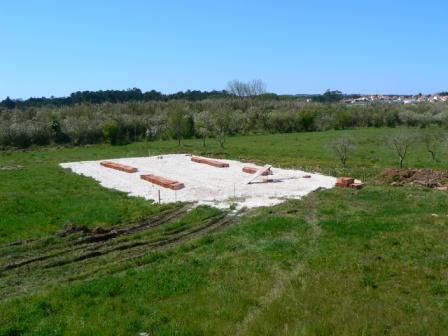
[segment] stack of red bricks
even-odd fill
[[[184,184],[178,181],[172,180],[162,177],[151,174],[145,174],[140,176],[140,178],[144,180],[160,186],[174,190],[178,190],[184,188]]]
[[[198,163],[206,164],[212,166],[220,168],[224,168],[229,167],[229,164],[216,160],[215,160],[199,157],[192,156],[191,161]]]
[[[259,168],[247,166],[242,168],[242,171],[249,174],[254,174],[262,168]],[[273,175],[273,173],[271,169],[270,169],[266,171],[262,174],[262,176]]]
[[[104,161],[99,163],[105,167],[117,170],[128,173],[134,173],[138,171],[138,169],[133,167],[117,163],[109,161]]]
[[[338,187],[347,188],[357,189],[361,189],[363,186],[362,182],[354,179],[355,178],[349,177],[339,177],[337,180],[336,184]]]

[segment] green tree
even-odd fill
[[[218,106],[212,113],[212,117],[213,129],[217,139],[221,148],[223,148],[226,141],[226,137],[229,133],[232,127],[232,123],[234,120],[234,116],[233,111],[224,108],[224,107]]]
[[[422,135],[422,141],[427,151],[431,156],[432,160],[435,162],[440,162],[437,153],[440,151],[443,144],[443,137],[441,133],[439,132],[435,132],[433,133],[426,133]]]
[[[15,101],[11,100],[9,96],[7,97],[6,98],[6,99],[1,102],[1,105],[8,109],[13,109],[16,105]]]
[[[194,118],[195,128],[198,135],[202,138],[204,148],[206,145],[206,139],[212,134],[213,130],[213,123],[212,116],[209,111],[202,111],[196,114],[195,114]]]
[[[114,120],[109,120],[111,121],[106,122],[103,127],[103,132],[104,140],[108,143],[112,145],[116,145],[118,143],[119,127],[118,122]]]
[[[174,104],[171,108],[169,115],[168,122],[168,128],[171,132],[174,138],[178,141],[179,147],[183,138],[189,136],[194,128],[194,124],[190,115],[186,107],[182,105],[178,104]]]
[[[343,167],[345,168],[350,154],[354,147],[354,143],[352,139],[349,137],[342,137],[337,139],[330,144],[332,148],[338,157]]]
[[[399,167],[403,169],[404,161],[411,147],[415,142],[415,135],[405,132],[400,132],[391,136],[388,143],[390,148],[396,153],[399,158]]]

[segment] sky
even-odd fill
[[[282,94],[321,93],[328,89],[364,94],[383,93],[410,94],[448,91],[448,0],[407,1],[397,0],[354,1],[250,0],[162,0],[76,0],[0,0],[0,99],[51,96],[65,96],[75,91],[138,88],[146,91],[154,89],[166,93],[188,90],[223,90],[232,79],[243,80],[262,79],[267,85],[268,91]]]

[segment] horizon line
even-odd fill
[[[228,91],[225,89],[215,89],[209,90],[193,89],[189,89],[177,91],[169,92],[163,92],[156,89],[144,90],[137,87],[132,88],[120,89],[110,89],[88,90],[90,89],[73,91],[67,95],[59,96],[52,95],[46,96],[28,96],[27,98],[19,97],[12,97],[9,95],[4,95],[2,101],[7,99],[25,101],[31,99],[40,99],[45,98],[45,99],[68,98],[73,94],[79,92],[93,92],[116,91],[123,91],[140,90],[143,94],[147,92],[155,91],[161,94],[166,96],[173,95],[179,93],[184,93],[189,91],[193,92],[196,91],[209,93],[214,91],[219,92]],[[268,91],[264,94],[274,94],[278,96],[315,96],[322,95],[329,90],[330,91],[340,91],[343,95],[348,96],[358,95],[363,96],[379,96],[377,95],[386,96],[419,96],[417,95],[429,96],[448,92],[448,89],[430,93],[425,92],[411,93],[349,93],[336,89],[328,89],[323,92],[319,93],[281,93]]]

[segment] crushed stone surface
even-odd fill
[[[160,191],[160,203],[183,202],[190,202],[198,204],[205,204],[221,208],[228,208],[233,205],[237,209],[245,207],[249,208],[276,205],[289,198],[298,199],[320,188],[328,189],[335,186],[336,181],[334,177],[288,169],[272,168],[274,175],[270,175],[272,182],[262,183],[262,177],[254,184],[246,184],[254,176],[241,171],[244,166],[257,166],[233,160],[219,160],[230,164],[229,168],[218,168],[204,164],[196,163],[191,161],[191,155],[185,154],[172,154],[160,156],[112,159],[107,160],[131,166],[137,168],[139,172],[130,174],[101,166],[99,161],[88,161],[65,163],[60,164],[63,168],[67,168],[78,174],[93,178],[104,187],[121,191],[131,196],[141,197],[158,203],[158,192]],[[176,191],[164,188],[140,179],[141,174],[153,174],[184,183],[185,188]],[[302,178],[310,174],[312,178]]]

